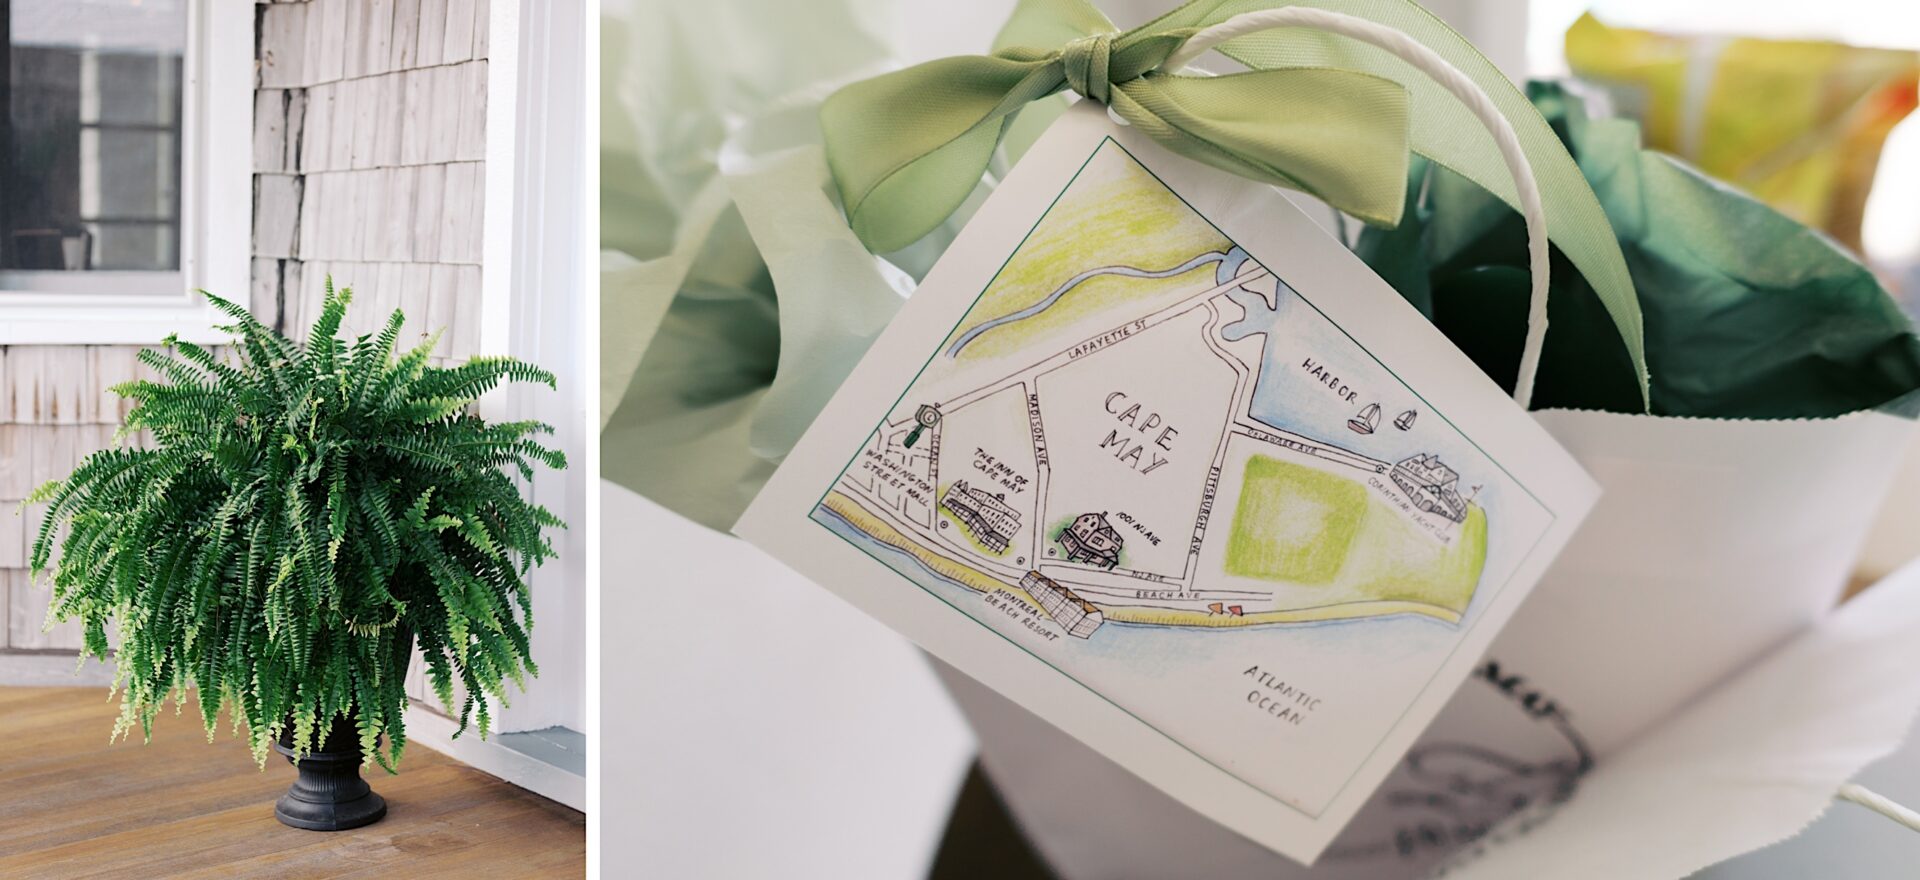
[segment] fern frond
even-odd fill
[[[107,624],[118,626],[115,687],[123,703],[115,736],[150,725],[167,700],[194,708],[211,736],[222,710],[262,762],[275,739],[288,734],[296,751],[311,749],[338,716],[353,716],[370,760],[392,770],[404,748],[405,677],[416,645],[436,696],[459,715],[486,732],[493,722],[489,702],[505,705],[508,681],[523,688],[532,662],[527,572],[555,554],[545,533],[564,524],[524,498],[513,477],[565,464],[564,456],[534,440],[552,427],[535,422],[486,423],[471,412],[475,399],[505,381],[554,385],[551,373],[509,358],[480,358],[445,369],[431,365],[432,341],[394,357],[404,317],[396,311],[377,334],[346,343],[338,338],[353,296],[328,281],[322,308],[303,345],[276,333],[234,302],[207,297],[230,320],[236,363],[178,338],[138,356],[153,378],[125,382],[112,390],[135,401],[122,433],[151,432],[153,448],[113,447],[89,455],[67,478],[38,487],[25,503],[48,506],[29,556],[36,577],[51,572],[51,618],[81,621],[87,653],[108,658]]]

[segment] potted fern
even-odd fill
[[[138,724],[146,735],[166,700],[195,705],[211,739],[223,709],[262,767],[271,749],[299,766],[299,779],[279,802],[275,815],[294,827],[336,831],[378,821],[386,806],[358,775],[367,761],[393,772],[405,747],[405,677],[417,646],[434,690],[465,731],[472,718],[484,738],[489,728],[488,697],[506,702],[505,683],[537,672],[529,648],[529,569],[555,554],[543,532],[564,523],[523,497],[513,477],[531,478],[535,465],[564,469],[564,456],[536,439],[552,427],[536,422],[489,424],[469,411],[476,398],[503,382],[555,383],[551,373],[507,357],[482,357],[444,368],[428,365],[438,335],[395,358],[403,317],[396,310],[377,334],[343,342],[338,336],[352,293],[328,284],[323,309],[303,344],[264,326],[243,307],[209,295],[207,299],[234,320],[229,357],[170,336],[171,355],[143,350],[138,359],[157,376],[111,389],[137,401],[113,447],[89,455],[66,479],[41,486],[30,500],[50,505],[31,551],[35,575],[52,566],[52,619],[82,621],[87,653],[108,660],[108,625],[118,626],[115,686],[123,695],[116,739]],[[123,442],[136,432],[149,432],[149,443]]]

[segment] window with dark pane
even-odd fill
[[[180,266],[184,57],[186,53],[189,0],[0,0],[0,149],[0,269],[17,278],[40,272],[178,271]]]

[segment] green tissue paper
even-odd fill
[[[1582,99],[1555,83],[1534,82],[1527,92],[1578,162],[1614,228],[1640,298],[1651,381],[1652,415],[1758,419],[1824,418],[1872,408],[1912,418],[1920,414],[1920,341],[1911,322],[1867,269],[1832,240],[1665,154],[1642,149],[1638,124],[1617,118],[1588,118]],[[1520,358],[1529,292],[1525,228],[1521,216],[1465,178],[1418,159],[1411,169],[1404,222],[1394,229],[1367,228],[1355,251],[1498,382],[1511,389]],[[1556,249],[1553,253],[1548,329],[1533,403],[1536,407],[1642,412],[1628,356],[1591,286]]]

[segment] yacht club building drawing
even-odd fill
[[[1413,503],[1423,511],[1445,517],[1453,522],[1462,523],[1466,520],[1468,504],[1458,493],[1459,475],[1451,468],[1442,463],[1437,456],[1422,453],[1401,461],[1392,468],[1390,475],[1393,482],[1406,492]]]

